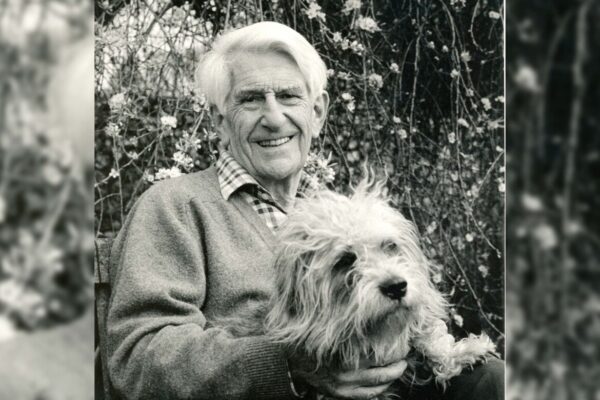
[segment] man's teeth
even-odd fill
[[[285,137],[283,138],[271,140],[267,140],[258,142],[259,145],[265,147],[272,147],[279,146],[291,140],[291,137]]]

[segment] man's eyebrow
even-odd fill
[[[266,91],[265,89],[257,88],[248,88],[244,89],[240,89],[234,93],[235,97],[242,97],[250,95],[261,95],[265,93]]]
[[[242,88],[235,92],[235,97],[242,97],[250,95],[262,95],[268,92],[272,91],[276,93],[302,93],[302,87],[297,85],[289,85],[291,86],[274,87],[276,88],[268,87],[256,87]]]

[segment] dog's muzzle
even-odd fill
[[[399,280],[389,284],[380,286],[380,291],[387,297],[393,300],[399,301],[406,295],[407,289],[407,282],[404,280]]]

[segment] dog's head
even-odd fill
[[[388,204],[381,192],[382,185],[363,182],[350,198],[327,191],[299,201],[280,231],[281,244],[278,250],[276,265],[276,292],[267,320],[267,330],[275,339],[306,352],[319,363],[356,367],[360,361],[367,358],[377,362],[389,362],[406,355],[410,346],[410,336],[421,329],[426,315],[444,316],[444,300],[431,283],[429,265],[419,246],[418,235],[413,224]]]

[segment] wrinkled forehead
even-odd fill
[[[307,92],[308,88],[307,78],[303,74],[296,62],[289,54],[281,50],[238,50],[231,54],[228,64],[230,72],[231,91],[245,90],[268,91],[276,91],[292,89]]]

